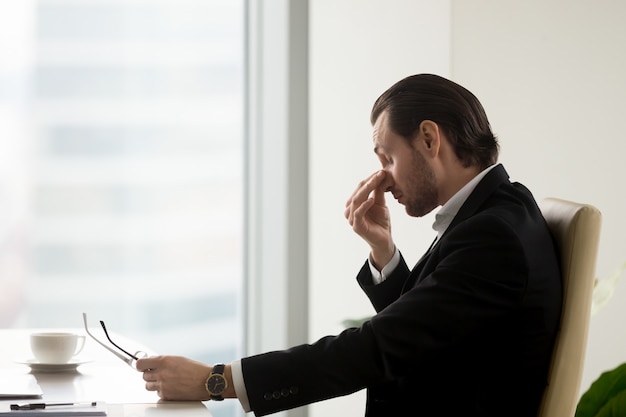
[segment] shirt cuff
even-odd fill
[[[381,271],[378,271],[374,266],[371,256],[368,259],[370,269],[373,283],[377,285],[384,281],[395,269],[399,265],[400,261],[400,254],[398,249],[396,246],[394,254],[388,264],[383,267]]]
[[[246,413],[252,411],[250,407],[244,380],[243,375],[241,360],[236,360],[231,363],[231,367],[233,387],[240,403]]]

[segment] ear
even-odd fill
[[[430,120],[425,120],[420,123],[419,130],[418,141],[423,147],[423,149],[433,157],[437,156],[439,154],[441,143],[441,135],[438,124]]]

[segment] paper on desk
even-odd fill
[[[97,402],[96,406],[85,405],[85,406],[57,406],[44,409],[26,410],[11,410],[9,402],[0,403],[0,416],[20,416],[24,417],[45,416],[54,416],[58,417],[69,416],[107,416],[107,407],[105,402]]]
[[[42,397],[42,391],[35,378],[32,374],[15,374],[12,373],[8,374],[0,374],[0,400],[13,399],[36,399]]]

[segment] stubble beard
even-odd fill
[[[417,150],[413,150],[413,163],[414,171],[408,184],[408,192],[407,196],[410,196],[405,205],[405,209],[408,215],[414,217],[421,217],[429,213],[438,206],[438,193],[436,179],[434,173],[421,154]]]

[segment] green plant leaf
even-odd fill
[[[626,416],[626,390],[624,390],[619,393],[610,399],[600,410],[596,415],[598,417],[619,417]]]
[[[342,321],[342,325],[346,328],[359,327],[366,321],[371,319],[371,315],[366,317],[355,319],[346,319]]]
[[[610,371],[604,372],[599,377],[582,396],[577,406],[575,417],[621,417],[626,416],[626,363]]]

